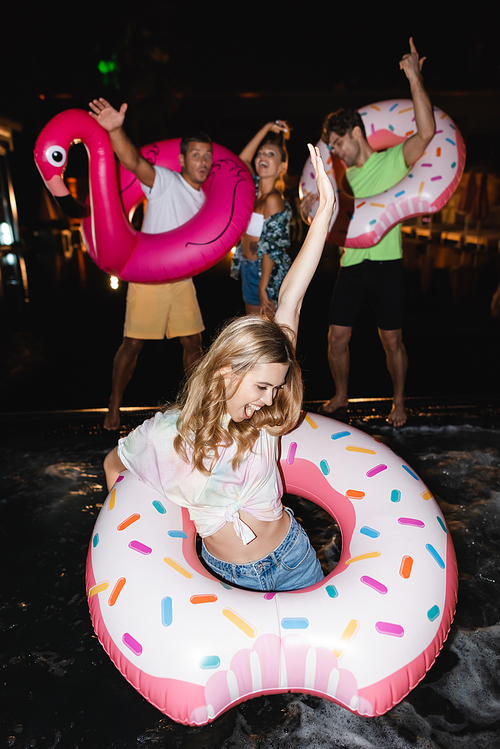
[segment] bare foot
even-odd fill
[[[120,428],[120,409],[111,409],[110,407],[104,421],[103,428],[108,431],[117,430]]]
[[[402,426],[406,423],[407,419],[407,413],[405,408],[403,404],[395,404],[393,403],[390,414],[387,418],[387,422],[392,426],[397,427]]]
[[[322,404],[319,410],[321,414],[328,415],[334,415],[336,411],[340,409],[344,409],[348,407],[348,399],[335,395],[334,397]]]

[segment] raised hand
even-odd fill
[[[426,57],[419,58],[412,36],[409,40],[410,48],[410,53],[404,55],[399,64],[401,70],[403,70],[410,81],[415,77],[419,75],[422,69],[423,63],[425,61]]]
[[[125,118],[125,114],[128,107],[127,103],[122,104],[119,111],[114,108],[114,107],[102,97],[89,102],[89,106],[91,110],[89,113],[106,131],[111,132],[122,127]]]
[[[278,304],[275,319],[278,324],[286,325],[292,333],[295,343],[303,298],[320,261],[333,212],[335,205],[335,196],[332,184],[326,173],[319,148],[308,143],[311,160],[315,173],[319,196],[319,202],[318,209],[308,231],[304,242],[281,285]]]
[[[422,68],[425,57],[420,59],[412,38],[409,38],[410,53],[403,56],[400,62],[400,69],[404,71],[409,81],[414,108],[416,129],[414,134],[407,138],[403,145],[403,153],[406,165],[411,167],[422,156],[435,133],[435,119],[432,105],[423,85]]]
[[[288,132],[288,127],[286,123],[286,122],[278,120],[276,120],[276,121],[268,123],[267,127],[268,127],[269,131],[276,132],[274,133],[284,132]]]
[[[118,111],[107,101],[102,97],[89,102],[90,116],[108,132],[112,147],[120,162],[127,170],[131,172],[145,185],[149,187],[153,186],[156,174],[154,168],[143,156],[130,140],[123,127],[126,112],[128,107],[124,102]]]
[[[335,207],[336,201],[334,190],[331,182],[326,173],[322,157],[319,148],[312,145],[308,144],[312,165],[315,173],[316,181],[318,188],[318,197],[319,203],[318,212],[324,209],[331,211],[332,215]]]

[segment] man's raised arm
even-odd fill
[[[128,105],[123,103],[118,111],[102,98],[98,98],[89,103],[90,110],[89,114],[108,132],[113,149],[121,164],[138,178],[140,182],[152,188],[155,178],[155,171],[152,165],[145,159],[137,148],[130,140],[123,127],[126,112]]]
[[[416,127],[417,132],[405,141],[403,149],[406,166],[412,166],[423,154],[435,133],[435,122],[432,104],[423,84],[422,67],[425,57],[420,59],[412,38],[410,38],[410,53],[403,56],[399,64],[409,80],[414,108]]]

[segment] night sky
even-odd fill
[[[258,16],[252,4],[207,3],[202,11],[195,2],[137,2],[133,14],[108,11],[109,4],[90,2],[65,6],[47,3],[27,10],[27,3],[12,3],[2,14],[2,58],[11,62],[2,75],[2,108],[19,113],[20,102],[33,95],[68,94],[80,95],[100,89],[119,90],[128,96],[149,96],[169,88],[188,93],[242,91],[329,91],[345,87],[350,89],[393,88],[401,84],[397,62],[407,50],[407,40],[412,34],[420,54],[428,56],[424,68],[429,89],[498,89],[500,79],[496,26],[491,16],[493,3],[478,2],[461,17],[451,12],[448,2],[443,10],[431,12],[438,3],[410,4],[395,16],[380,3],[378,14],[361,11],[362,3],[353,3],[343,9],[332,3],[318,2],[307,7],[307,12],[292,12],[285,3],[265,5]],[[97,66],[99,60],[111,60],[114,54],[121,69],[105,87]]]

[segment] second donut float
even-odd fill
[[[390,189],[368,198],[352,198],[341,189],[346,167],[335,155],[330,155],[326,145],[321,140],[318,144],[330,168],[329,175],[337,192],[338,208],[330,234],[330,241],[340,246],[359,249],[370,247],[378,243],[386,233],[398,223],[415,216],[435,213],[443,207],[457,188],[465,166],[465,147],[461,134],[452,119],[438,107],[433,107],[436,124],[436,132],[425,153],[410,170],[406,177]],[[404,99],[395,99],[373,103],[358,110],[363,119],[369,144],[375,150],[383,150],[399,144],[415,133],[413,101]],[[317,192],[314,175],[307,161],[300,179],[299,193],[301,197],[309,192]]]

